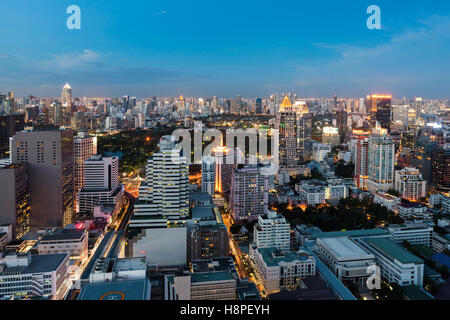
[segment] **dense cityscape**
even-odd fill
[[[292,92],[274,93],[267,97],[155,97],[143,98],[131,96],[95,98],[76,96],[76,89],[65,83],[58,98],[16,97],[12,91],[0,96],[0,300],[414,300],[450,300],[450,100],[396,97],[382,93],[362,93],[362,97],[307,98]]]

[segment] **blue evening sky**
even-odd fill
[[[261,0],[208,0],[126,0],[5,0],[0,2],[0,92],[14,91],[16,95],[59,96],[62,87],[67,80],[71,85],[75,96],[121,96],[125,94],[140,96],[188,96],[251,97],[258,96],[265,97],[274,92],[292,91],[303,97],[322,96],[361,97],[371,92],[389,93],[397,97],[450,98],[450,0],[317,0],[313,1]],[[381,8],[382,30],[370,30],[366,27],[367,7],[374,4]],[[67,30],[67,7],[74,4],[81,8],[81,30]]]

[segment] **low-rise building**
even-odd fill
[[[387,229],[391,235],[391,239],[395,242],[399,244],[403,244],[403,241],[408,241],[412,245],[422,245],[428,247],[432,247],[433,228],[423,223],[404,223],[406,224],[389,225]]]
[[[360,286],[364,286],[367,279],[371,274],[369,267],[375,264],[375,256],[366,249],[362,248],[357,242],[348,237],[337,237],[333,238],[319,238],[316,242],[315,253],[336,276],[340,281],[351,281]]]
[[[392,195],[386,193],[380,192],[375,192],[374,195],[373,202],[381,205],[385,207],[389,210],[394,212],[398,212],[398,206],[401,202],[401,199]]]
[[[433,232],[432,243],[432,249],[437,252],[441,253],[445,250],[450,250],[450,234],[442,235],[442,236],[435,232]]]
[[[433,216],[428,207],[420,203],[404,203],[398,205],[398,209],[400,217],[407,220],[431,220]]]
[[[325,187],[321,186],[313,186],[303,185],[298,187],[298,191],[300,195],[301,196],[306,200],[307,204],[313,206],[318,204],[322,204],[326,202],[326,196]]]
[[[94,269],[90,276],[90,283],[108,282],[119,281],[142,280],[146,278],[147,265],[147,261],[145,257],[139,257],[137,258],[100,258],[96,261]]]
[[[375,255],[377,264],[380,268],[381,276],[389,282],[394,282],[401,286],[416,285],[423,288],[424,265],[424,261],[390,239],[384,238],[370,238],[364,239],[359,242],[362,245]]]
[[[190,293],[190,300],[235,300],[236,298],[237,283],[235,277],[229,272],[223,271],[225,272],[213,272],[195,273],[191,274],[190,281],[191,286]]]
[[[266,293],[269,294],[284,290],[298,289],[301,285],[301,278],[312,276],[316,274],[315,258],[305,251],[291,252],[281,252],[275,248],[257,248],[254,253],[254,263],[257,275],[260,279]]]
[[[65,297],[70,285],[70,276],[68,271],[69,263],[69,254],[65,253],[41,255],[19,254],[11,252],[0,258],[0,298],[7,296],[16,296],[20,297],[29,296],[35,296],[48,297],[54,300],[61,300]]]

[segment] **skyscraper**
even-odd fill
[[[355,153],[355,167],[354,182],[357,187],[361,189],[366,189],[367,185],[366,185],[368,177],[369,147],[369,139],[364,136],[360,136],[357,141]]]
[[[6,157],[6,155],[9,150],[9,138],[15,135],[16,131],[20,131],[24,129],[25,123],[25,114],[21,113],[9,113],[11,114],[0,115],[0,158]]]
[[[394,187],[394,175],[395,153],[395,146],[392,138],[387,134],[387,130],[379,127],[377,123],[377,127],[371,135],[369,139],[369,163],[368,167],[369,179],[367,183],[367,188],[373,192],[380,190],[388,191],[390,189]]]
[[[92,155],[97,154],[97,137],[87,135],[84,133],[80,133],[74,140],[74,186],[75,194],[77,195],[79,191],[83,188],[84,178],[84,164],[85,160],[89,159]],[[76,212],[80,211],[79,210],[78,203],[76,203]],[[75,199],[78,197],[75,195]]]
[[[203,192],[207,192],[211,197],[214,197],[215,190],[216,176],[216,169],[215,158],[211,156],[204,156],[202,159],[202,175],[201,188]]]
[[[119,161],[117,157],[103,157],[100,155],[94,155],[84,161],[83,178],[83,187],[79,192],[79,212],[85,214],[92,214],[95,205],[109,205],[114,206],[116,211],[119,209],[123,198],[123,189],[121,184],[119,184],[118,175]]]
[[[159,150],[148,160],[147,169],[147,176],[146,183],[141,184],[139,191],[139,198],[135,206],[135,218],[141,216],[161,216],[165,219],[176,220],[187,216],[189,212],[189,195],[188,191],[189,177],[189,169],[185,158],[179,145],[173,140],[172,136],[163,136],[158,144]]]
[[[61,99],[61,104],[66,107],[70,107],[72,103],[72,89],[67,81],[62,90]]]
[[[269,176],[261,174],[261,167],[258,165],[248,165],[241,168],[236,168],[233,170],[231,191],[230,196],[230,206],[232,217],[235,222],[246,221],[252,221],[258,219],[259,215],[267,213],[268,209]]]
[[[375,126],[377,121],[380,123],[382,128],[390,130],[391,123],[392,101],[392,95],[381,95],[373,94],[368,96],[367,97],[367,104],[368,114],[370,115],[370,119],[373,127]]]
[[[0,168],[0,201],[1,205],[0,218],[0,225],[5,224],[11,224],[14,238],[18,239],[28,232],[30,228],[31,208],[31,198],[29,190],[29,178],[26,164],[13,164],[8,166]]]
[[[298,130],[299,126],[299,114],[294,109],[288,97],[286,96],[283,101],[278,112],[276,114],[276,120],[275,129],[279,130],[279,161],[280,171],[286,171],[294,174],[295,170],[298,166],[298,163],[300,159],[298,138],[299,138]]]
[[[431,184],[434,186],[446,189],[450,189],[450,147],[446,147],[438,148],[433,153],[431,159],[432,164],[431,169]]]
[[[55,227],[64,227],[72,222],[74,211],[74,151],[73,132],[70,128],[65,130],[27,131],[17,132],[15,136],[10,139],[11,159],[12,164],[28,164],[30,180],[30,188],[32,208],[31,226],[40,228]]]

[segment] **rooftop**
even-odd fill
[[[358,245],[355,241],[348,237],[339,237],[335,238],[324,238],[319,240],[326,245],[330,251],[332,251],[339,260],[343,260],[368,259],[374,259],[375,257],[371,254],[367,252]]]
[[[206,273],[195,273],[191,274],[191,283],[208,282],[219,281],[236,280],[230,272],[208,272]]]
[[[294,252],[290,252],[282,253],[278,250],[275,248],[257,248],[257,251],[261,254],[263,259],[268,266],[277,266],[282,262],[292,262],[298,260],[304,261],[308,259],[305,255],[299,255],[298,253]]]
[[[103,283],[87,284],[82,287],[78,300],[150,300],[150,283],[148,279],[143,280],[126,281]]]
[[[62,254],[31,255],[31,260],[28,266],[24,266],[10,267],[5,268],[1,274],[1,275],[24,274],[40,273],[49,272],[57,270],[65,258],[69,256],[66,252]]]
[[[386,235],[390,234],[385,230],[379,229],[363,229],[359,230],[342,231],[328,232],[314,232],[310,235],[314,238],[321,238],[342,237],[360,237],[373,236]]]
[[[373,238],[369,239],[365,239],[366,242],[386,256],[393,261],[396,260],[404,264],[412,263],[417,264],[422,264],[425,262],[413,254],[406,249],[397,244],[391,240],[386,238]]]

